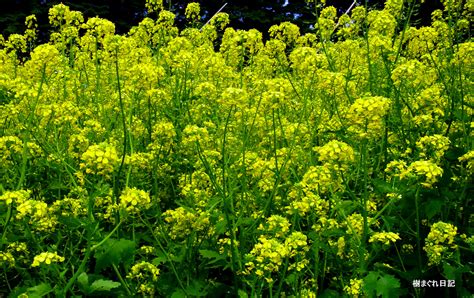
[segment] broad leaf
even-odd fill
[[[96,271],[101,271],[101,270],[113,265],[117,265],[122,262],[131,261],[131,257],[132,257],[135,250],[135,244],[133,241],[125,239],[108,239],[96,252],[94,256],[96,259]]]
[[[27,289],[27,293],[29,298],[38,298],[43,297],[52,292],[53,290],[50,284],[44,283],[38,285],[37,286],[31,287]]]
[[[91,292],[100,291],[109,291],[112,289],[120,287],[122,285],[118,282],[117,282],[110,280],[109,280],[100,279],[95,281],[91,284],[90,289]]]
[[[78,276],[77,281],[77,282],[81,291],[85,293],[89,293],[89,278],[87,274],[88,273],[83,272]]]
[[[383,298],[394,297],[398,297],[397,292],[398,294],[398,290],[400,287],[400,283],[398,279],[391,275],[387,274],[381,277],[377,283],[377,285],[376,289],[377,295],[381,295]]]

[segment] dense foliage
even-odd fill
[[[85,19],[82,13],[60,3],[48,11],[52,32],[48,42],[37,44],[36,17],[28,16],[25,33],[0,37],[0,290],[11,297],[134,296],[191,297],[195,296],[284,297],[381,297],[440,295],[469,296],[472,290],[472,208],[474,165],[473,43],[469,33],[474,6],[472,1],[443,0],[444,8],[433,13],[430,27],[410,26],[417,1],[388,0],[380,10],[357,5],[349,14],[338,14],[335,7],[309,3],[317,8],[314,33],[301,34],[299,27],[287,21],[271,27],[266,40],[258,29],[236,30],[228,26],[229,14],[219,13],[205,26],[200,21],[200,4],[190,2],[184,12],[189,25],[181,31],[175,25],[175,16],[157,0],[147,0],[146,7],[150,14],[124,35],[115,34],[115,23],[96,17]]]

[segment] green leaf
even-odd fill
[[[206,284],[204,281],[200,280],[192,280],[189,286],[186,287],[186,293],[191,296],[198,297],[202,297],[207,295]]]
[[[298,275],[297,274],[293,272],[293,273],[287,275],[286,279],[285,277],[285,282],[288,284],[295,284],[297,280]]]
[[[400,283],[398,279],[391,275],[387,274],[385,274],[378,280],[376,290],[377,295],[381,295],[383,298],[394,297],[398,297],[397,293],[399,292],[395,289],[400,289]]]
[[[96,259],[96,271],[100,271],[105,268],[109,267],[113,265],[117,265],[121,262],[130,261],[134,253],[135,249],[135,242],[125,239],[119,239],[119,240],[111,238],[104,243],[100,248],[99,247],[94,255]]]
[[[376,191],[379,193],[383,194],[393,192],[393,188],[391,183],[389,183],[382,179],[374,179],[373,181],[373,185]]]
[[[215,251],[209,250],[199,250],[199,252],[203,258],[210,259],[207,263],[207,265],[210,265],[226,259],[226,256],[219,253]]]
[[[248,294],[244,291],[240,289],[238,291],[238,297],[241,298],[248,298]]]
[[[380,276],[379,272],[373,271],[372,271],[364,278],[363,282],[363,286],[366,292],[370,296],[374,295],[375,290],[376,292],[377,284],[378,280]]]
[[[80,274],[77,279],[78,284],[81,291],[87,294],[88,292],[89,294],[89,278],[87,274],[87,273],[84,272]]]
[[[122,285],[118,282],[117,282],[110,280],[109,280],[100,279],[93,282],[90,287],[91,292],[100,291],[109,291],[112,289],[120,287]]]
[[[318,297],[323,298],[337,298],[341,296],[337,291],[329,289],[327,289],[323,291],[323,293]]]
[[[167,260],[166,256],[162,255],[164,256],[159,256],[153,259],[151,263],[156,266],[158,266],[166,262]]]
[[[425,211],[426,215],[428,218],[429,219],[433,218],[435,215],[440,213],[442,209],[443,205],[443,201],[439,200],[431,200],[425,204]]]
[[[465,266],[461,265],[457,267],[452,266],[448,263],[444,263],[443,266],[443,275],[446,279],[451,280],[461,280],[462,278],[462,274],[470,271],[468,266]]]
[[[443,274],[446,279],[450,280],[454,280],[456,276],[456,269],[452,266],[446,263],[444,263],[443,266]]]
[[[33,298],[37,298],[45,296],[53,291],[52,287],[49,285],[51,284],[43,283],[36,286],[28,288],[27,291],[28,297]]]
[[[173,253],[169,253],[169,256],[172,261],[176,263],[182,263],[186,255],[187,249],[187,247],[185,246],[177,246],[179,247],[175,247],[176,251],[176,253],[172,254]]]
[[[171,296],[171,298],[186,298],[187,296],[185,292],[181,289],[177,289]]]
[[[224,257],[220,254],[221,253],[212,250],[208,250],[203,249],[199,250],[200,255],[205,258],[215,259]]]

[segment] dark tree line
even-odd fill
[[[99,16],[113,21],[116,26],[117,33],[125,33],[133,26],[146,16],[145,0],[85,0],[81,1],[39,0],[0,0],[1,7],[0,12],[0,33],[6,36],[13,33],[21,33],[25,28],[24,23],[25,17],[31,14],[36,14],[39,24],[39,29],[42,35],[46,35],[49,29],[48,24],[48,9],[54,5],[62,2],[74,10],[78,10],[84,13],[85,17]],[[303,0],[247,0],[237,1],[227,0],[205,1],[193,0],[201,4],[202,23],[206,21],[224,4],[228,3],[224,10],[231,16],[231,24],[234,28],[245,29],[256,28],[263,32],[267,31],[272,24],[277,24],[283,21],[290,21],[300,26],[304,32],[310,29],[310,25],[315,22],[314,8]],[[419,14],[415,16],[415,20],[422,24],[429,24],[430,15],[433,10],[441,7],[440,0],[425,1],[418,10]],[[185,26],[184,11],[187,3],[192,1],[183,1],[165,0],[165,6],[177,14],[177,25],[182,28]],[[353,0],[328,0],[326,5],[334,5],[341,15],[350,6]],[[384,0],[368,0],[368,4],[372,7],[383,7]],[[365,0],[357,0],[363,4]]]

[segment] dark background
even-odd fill
[[[147,15],[145,7],[145,0],[88,0],[84,1],[36,0],[0,0],[0,33],[6,37],[13,33],[22,33],[25,28],[24,21],[27,15],[36,14],[39,23],[40,35],[40,40],[45,39],[49,30],[48,21],[48,9],[54,5],[62,2],[73,10],[80,10],[86,18],[97,16],[108,19],[114,22],[116,26],[116,32],[120,34],[125,33]],[[306,4],[304,0],[254,0],[234,1],[230,0],[202,1],[195,1],[201,3],[201,10],[202,22],[206,22],[225,2],[229,3],[223,11],[229,14],[231,18],[231,27],[245,29],[255,28],[263,32],[267,32],[270,26],[285,21],[290,21],[299,25],[303,32],[310,31],[310,26],[314,21],[314,6]],[[430,21],[430,15],[433,10],[441,7],[440,0],[428,0],[421,4],[413,20],[420,25],[428,25]],[[186,1],[164,0],[166,7],[178,15],[176,21],[181,30],[185,26],[184,11],[187,4],[193,1]],[[334,5],[339,10],[339,15],[346,11],[351,4],[353,0],[328,0],[326,5]],[[382,8],[384,0],[368,0],[368,6]],[[358,0],[359,4],[364,5],[364,0]]]

